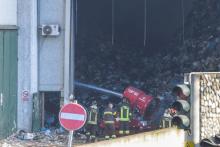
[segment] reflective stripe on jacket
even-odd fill
[[[88,114],[88,124],[92,124],[97,125],[97,124],[98,110],[96,109],[91,108]]]
[[[119,113],[120,111],[119,115],[120,121],[130,121],[130,118],[132,114],[131,115],[129,104],[125,103],[123,103],[120,107]]]
[[[115,117],[114,117],[116,114],[117,113],[113,111],[115,110],[108,108],[106,108],[104,112],[104,116],[103,117],[104,123],[114,123],[115,119]]]

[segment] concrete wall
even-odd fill
[[[212,137],[220,133],[220,73],[218,74],[202,74],[200,77],[200,107],[201,113],[200,111],[201,126],[200,130],[201,130],[200,134],[201,139]]]
[[[65,9],[65,0],[18,0],[17,6],[18,10],[17,14],[19,31],[18,32],[18,118],[17,116],[18,129],[22,129],[27,131],[31,131],[32,127],[32,111],[33,101],[32,99],[34,94],[40,91],[59,91],[63,90],[64,68],[64,43]],[[61,32],[60,36],[56,37],[42,37],[41,32],[40,26],[43,24],[59,24],[61,28]],[[28,95],[24,101],[23,97],[23,91],[27,91]]]
[[[18,95],[18,101],[17,126],[18,129],[23,129],[27,131],[30,131],[32,126],[31,127],[32,117],[32,90],[33,84],[36,88],[38,84],[36,81],[33,81],[33,73],[36,74],[36,64],[33,64],[34,57],[31,56],[33,55],[38,56],[32,52],[36,46],[37,45],[32,43],[35,36],[32,34],[33,28],[34,27],[36,33],[37,28],[35,27],[33,23],[36,18],[34,17],[36,8],[34,4],[36,4],[36,0],[19,0],[18,3],[18,28],[19,26],[18,35]],[[24,100],[22,95],[23,91],[27,91],[28,95],[27,95],[25,100]]]
[[[39,86],[39,90],[42,91],[59,91],[63,89],[63,83],[64,61],[64,36],[65,14],[65,5],[64,0],[39,0],[39,25],[46,24],[59,24],[61,27],[61,32],[60,36],[56,37],[42,37],[39,32]]]
[[[220,133],[220,80],[220,73],[218,72],[193,72],[195,73],[190,73],[190,78],[189,76],[190,81],[191,93],[191,124],[192,135],[188,136],[187,137],[188,140],[192,140],[194,144],[195,142],[195,147],[199,147],[199,144],[202,139],[207,138],[214,137],[215,135]]]
[[[0,0],[0,25],[17,25],[17,0]]]
[[[182,130],[178,130],[174,128],[168,128],[170,129],[165,129],[161,130],[138,134],[120,138],[115,139],[107,141],[101,141],[101,142],[77,146],[80,147],[104,147],[102,146],[109,147],[184,147],[184,131]]]

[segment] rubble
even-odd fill
[[[68,139],[68,132],[61,132],[60,129],[47,129],[47,130],[39,132],[32,133],[28,133],[22,130],[19,131],[15,133],[6,139],[2,140],[0,140],[0,146],[3,147],[26,147],[24,146],[31,147],[64,147],[67,145]],[[74,138],[73,144],[80,144],[85,143],[86,138],[85,135],[78,133],[74,135],[75,140]]]
[[[17,138],[23,140],[34,140],[32,139],[36,136],[32,133],[28,133],[22,130],[19,130],[18,133]]]
[[[79,36],[76,53],[76,79],[83,82],[97,85],[98,86],[121,92],[128,86],[131,85],[138,88],[155,97],[163,97],[162,101],[164,109],[168,107],[171,102],[175,100],[175,98],[170,92],[172,88],[175,84],[183,82],[183,74],[188,72],[213,71],[218,71],[220,68],[220,30],[220,2],[217,0],[196,0],[189,16],[187,17],[185,27],[185,38],[184,43],[180,43],[181,33],[178,31],[169,47],[165,48],[161,48],[160,52],[152,53],[145,48],[136,47],[119,44],[112,45],[110,41],[106,41],[105,35],[99,37],[89,38]],[[98,99],[102,96],[95,93],[88,93]],[[79,92],[76,90],[77,96],[79,99],[84,92]],[[102,101],[108,98],[106,97],[102,97]]]

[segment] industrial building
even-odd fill
[[[44,107],[44,99],[48,97],[47,91],[51,95],[57,98],[59,103],[62,96],[68,98],[71,79],[68,78],[74,76],[70,74],[70,50],[71,46],[70,37],[70,23],[71,6],[70,1],[57,0],[59,1],[45,1],[33,0],[29,1],[5,0],[1,0],[0,3],[0,33],[1,50],[0,59],[1,67],[0,71],[1,83],[1,107],[0,138],[8,136],[13,132],[20,129],[28,131],[33,130],[35,126],[39,128],[44,123],[42,123]]]
[[[58,113],[61,105],[70,101],[70,95],[75,93],[74,89],[74,77],[91,82],[98,82],[108,81],[108,78],[96,79],[101,74],[95,74],[88,70],[95,66],[104,69],[100,61],[100,66],[95,65],[89,66],[95,62],[90,62],[86,57],[81,55],[92,54],[90,58],[94,59],[106,53],[112,51],[106,49],[105,45],[101,44],[100,50],[95,53],[90,51],[96,48],[96,43],[94,48],[90,47],[91,42],[80,42],[78,36],[96,39],[96,35],[104,32],[105,36],[103,40],[107,41],[115,52],[129,52],[147,55],[146,58],[153,55],[160,60],[161,55],[156,57],[156,54],[166,52],[161,48],[167,44],[172,40],[173,35],[177,29],[182,28],[177,38],[184,45],[191,41],[185,43],[185,30],[185,19],[192,9],[192,1],[188,0],[184,1],[173,1],[165,2],[161,0],[154,1],[146,0],[135,2],[132,0],[109,1],[97,0],[92,1],[86,0],[0,0],[0,118],[0,138],[4,138],[9,136],[18,130],[24,130],[27,132],[37,131],[45,127],[47,116],[55,116],[56,122],[58,123]],[[171,138],[177,134],[181,136],[177,142],[182,145],[186,139],[189,140],[199,147],[199,143],[202,139],[211,137],[219,133],[219,129],[211,125],[207,127],[208,121],[206,120],[219,122],[219,105],[209,106],[206,98],[208,94],[212,93],[214,98],[209,101],[216,101],[220,96],[209,91],[205,93],[201,90],[205,87],[212,89],[219,88],[219,73],[204,73],[196,72],[191,74],[192,88],[193,92],[191,96],[191,117],[194,118],[191,123],[192,134],[189,138],[183,130],[167,129],[160,135],[160,131],[150,134],[147,133],[139,136],[151,136],[155,133],[158,138],[163,138],[163,133]],[[114,88],[109,86],[107,82],[105,86],[118,90],[123,90],[125,84],[135,84],[135,82],[119,78],[115,78],[116,83]],[[124,75],[128,77],[134,74],[133,78],[137,78],[142,80],[149,75],[139,76],[134,75],[140,71],[127,68],[127,62],[123,68],[131,73]],[[136,66],[142,69],[154,66],[154,62],[149,62],[145,67],[141,64],[140,66],[133,64],[132,67]],[[113,48],[119,44],[127,44],[120,50]],[[104,77],[115,70],[109,64],[110,69]],[[146,138],[139,137],[140,144],[144,142]],[[74,64],[82,61],[88,60],[85,64]],[[120,58],[122,57],[115,54],[109,57]],[[165,56],[164,60],[172,60],[170,56]],[[135,49],[127,51],[128,46]],[[206,115],[206,110],[210,111],[210,115]],[[211,82],[213,85],[203,86]],[[193,62],[193,67],[199,64]],[[117,68],[122,69],[116,62]],[[117,140],[111,143],[118,144]],[[175,47],[171,50],[175,53]],[[86,93],[84,97],[90,97]],[[122,84],[121,85],[117,83],[119,80]],[[217,42],[218,38],[212,40]],[[104,58],[101,60],[108,60],[108,58]],[[55,128],[57,124],[52,124]],[[83,48],[79,45],[85,45]],[[157,71],[158,74],[163,71]],[[136,85],[140,86],[141,82]],[[190,65],[186,64],[182,67]],[[194,71],[190,68],[190,72]],[[205,130],[209,127],[209,131]],[[130,136],[126,138],[130,140]],[[104,145],[100,142],[100,146]]]
[[[72,93],[73,86],[73,71],[74,67],[73,63],[74,49],[74,27],[69,27],[74,24],[74,18],[76,11],[76,2],[71,4],[70,0],[55,0],[57,1],[49,0],[1,0],[0,3],[1,49],[1,80],[5,79],[1,86],[1,114],[2,118],[8,118],[1,122],[0,128],[5,128],[5,124],[9,125],[8,130],[2,129],[6,131],[6,132],[1,131],[1,137],[6,136],[17,129],[22,129],[30,131],[36,127],[42,127],[44,115],[44,103],[50,94],[58,99],[64,98],[66,102],[69,94]],[[81,7],[83,6],[87,8],[86,1],[81,3]],[[181,25],[177,20],[177,23],[173,22],[174,26]],[[9,117],[9,113],[14,115]],[[88,2],[89,5],[92,2]],[[101,2],[100,5],[104,5]]]

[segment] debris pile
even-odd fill
[[[57,146],[61,147],[65,147],[68,141],[68,132],[65,131],[60,129],[49,129],[39,132],[32,133],[28,133],[22,130],[19,131],[15,133],[6,139],[0,141],[0,146],[10,147],[22,147],[26,146],[37,147],[41,146],[46,147],[53,147]],[[85,135],[79,134],[75,134],[76,139],[74,140],[73,144],[80,144],[85,143],[86,138]]]
[[[76,79],[83,82],[97,85],[98,86],[121,92],[128,86],[133,86],[142,90],[149,94],[159,98],[162,100],[162,107],[157,113],[162,113],[176,98],[170,93],[175,84],[183,82],[184,73],[206,71],[220,71],[220,1],[216,0],[198,0],[194,2],[192,11],[186,19],[185,30],[185,37],[184,41],[179,41],[182,35],[182,31],[178,31],[173,40],[167,48],[161,48],[160,52],[152,54],[149,50],[145,48],[126,46],[126,44],[112,44],[104,39],[104,35],[99,37],[89,38],[79,36],[76,53]],[[81,93],[77,92],[77,97],[85,96],[85,90]],[[101,98],[100,94],[93,97],[98,97],[97,99]],[[91,94],[86,96],[91,97]]]

